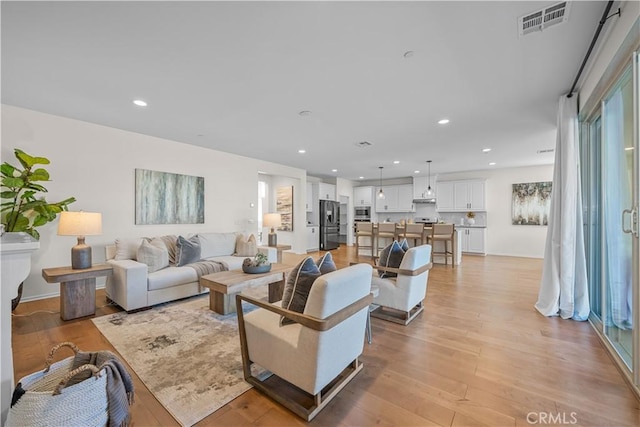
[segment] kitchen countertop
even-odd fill
[[[457,225],[456,223],[455,228],[487,228],[487,226],[485,225],[466,225],[468,224],[462,225]]]

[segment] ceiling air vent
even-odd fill
[[[562,23],[568,20],[570,6],[570,2],[562,2],[547,7],[543,9],[533,12],[519,18],[518,20],[519,36],[523,36],[534,32],[541,31],[553,25]]]
[[[356,142],[355,144],[357,147],[364,148],[372,146],[373,144],[367,141]]]

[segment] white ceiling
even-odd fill
[[[607,2],[572,2],[568,22],[519,38],[516,18],[556,2],[95,2],[2,2],[2,103],[8,104],[298,167],[315,176],[378,179],[380,166],[384,166],[384,178],[412,176],[415,169],[427,174],[426,160],[433,160],[431,174],[485,169],[512,167],[553,163],[553,153],[540,155],[537,151],[554,147],[557,99],[569,90]],[[133,98],[145,99],[150,106],[143,109],[132,104]],[[358,148],[356,142],[371,141],[373,147]],[[452,120],[446,127],[436,123],[443,117]],[[494,149],[486,155],[480,152],[485,146]],[[415,52],[409,59],[402,55],[407,51]],[[307,116],[298,115],[303,109],[312,112]]]

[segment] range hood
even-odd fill
[[[436,202],[436,198],[434,197],[430,198],[425,198],[413,199],[413,203],[416,204],[421,204],[419,203],[426,204],[435,204]]]

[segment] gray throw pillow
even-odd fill
[[[321,274],[325,274],[331,272],[336,271],[337,269],[330,252],[326,252],[317,262],[316,264]]]
[[[399,268],[405,253],[398,242],[394,240],[391,244],[383,249],[380,255],[380,258],[378,262],[378,266],[393,268]],[[384,278],[397,277],[397,274],[392,272],[387,272],[379,269],[379,277]]]
[[[176,266],[183,266],[200,260],[201,256],[201,248],[199,238],[196,236],[194,236],[189,239],[184,238],[183,236],[179,236],[177,240],[176,247]]]
[[[282,303],[282,307],[295,312],[303,313],[305,308],[308,297],[312,286],[316,278],[320,277],[321,273],[311,257],[307,257],[292,270],[287,277],[284,289]],[[281,317],[280,324],[282,326],[294,323],[292,320]]]
[[[405,238],[400,242],[400,246],[405,252],[409,250],[409,246],[408,242],[406,238]]]

